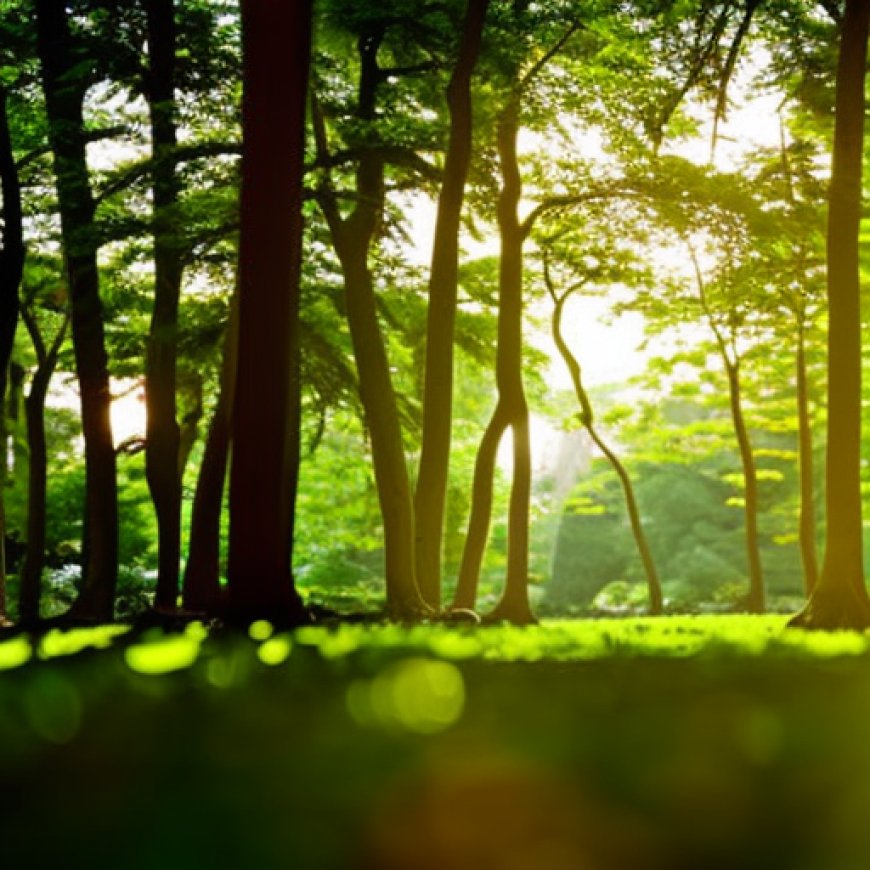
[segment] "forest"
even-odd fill
[[[0,0],[0,773],[0,836],[13,867],[313,867],[532,870],[750,867],[841,870],[869,867],[870,753],[860,729],[870,713],[870,599],[865,585],[870,426],[864,295],[870,276],[870,215],[864,198],[868,0]]]

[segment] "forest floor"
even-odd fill
[[[785,629],[785,617],[731,617],[548,621],[532,629],[362,626],[301,629],[291,636],[256,623],[249,637],[210,635],[197,623],[174,636],[157,630],[133,635],[119,626],[50,634],[33,643],[23,636],[0,642],[0,864],[11,869],[39,867],[192,870],[199,868],[355,868],[377,870],[739,870],[867,870],[870,862],[870,640],[858,634],[808,634]]]

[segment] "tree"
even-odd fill
[[[157,515],[158,535],[158,567],[155,609],[174,611],[179,588],[181,513],[180,432],[177,420],[176,387],[178,314],[183,265],[175,214],[178,206],[179,188],[173,153],[177,143],[175,115],[175,73],[176,37],[174,0],[146,0],[148,55],[147,93],[151,126],[154,239],[154,303],[147,347],[145,381],[147,422],[145,454],[147,479]]]
[[[243,59],[243,150],[239,268],[239,314],[238,359],[233,407],[227,618],[244,621],[265,616],[283,623],[306,621],[304,606],[294,588],[291,567],[295,498],[299,464],[300,398],[299,359],[299,295],[302,241],[302,185],[304,169],[305,115],[311,48],[312,7],[308,1],[293,5],[242,0]]]
[[[497,118],[496,137],[500,183],[496,212],[500,242],[496,367],[497,403],[482,438],[475,465],[470,518],[453,607],[459,609],[474,609],[482,558],[486,547],[491,516],[493,478],[498,447],[507,428],[512,432],[513,472],[508,519],[508,550],[506,579],[502,597],[489,618],[522,624],[534,621],[528,598],[529,507],[531,491],[531,461],[529,431],[529,413],[523,383],[522,365],[523,287],[523,247],[534,223],[535,211],[522,221],[518,212],[523,193],[518,155],[518,147],[522,102],[540,72],[562,49],[580,26],[576,20],[568,23],[559,38],[523,73],[521,57],[513,57],[508,63],[508,94]]]
[[[607,459],[620,481],[634,541],[644,570],[649,596],[649,612],[654,615],[661,614],[663,602],[661,585],[644,529],[633,486],[627,469],[613,450],[604,440],[596,428],[592,405],[587,392],[583,385],[580,365],[564,338],[562,330],[562,318],[565,305],[570,295],[583,284],[575,284],[558,294],[551,276],[549,264],[545,254],[544,261],[544,279],[549,294],[554,304],[551,325],[554,342],[570,374],[577,401],[580,406],[580,421],[594,443]]]
[[[87,621],[111,621],[117,580],[118,522],[115,454],[110,417],[111,395],[97,260],[98,239],[94,224],[95,205],[89,178],[83,110],[87,81],[70,27],[65,5],[51,0],[36,0],[37,43],[54,168],[71,308],[71,325],[81,405],[87,480],[86,490],[83,583],[81,592],[69,615]]]
[[[870,624],[870,603],[864,582],[862,533],[861,472],[861,312],[859,256],[858,242],[861,212],[865,96],[864,92],[870,4],[861,0],[847,0],[841,26],[836,81],[835,121],[829,201],[827,245],[828,348],[828,411],[825,468],[826,490],[826,537],[821,576],[804,608],[790,624],[807,628],[867,628]]]
[[[32,298],[22,308],[22,317],[37,356],[37,367],[33,375],[25,404],[28,446],[28,489],[25,557],[19,573],[19,621],[26,624],[38,621],[40,614],[41,579],[45,562],[47,494],[47,453],[45,423],[45,403],[50,381],[56,367],[59,353],[66,336],[69,320],[69,312],[64,312],[61,324],[48,344],[39,325],[35,302]]]
[[[0,251],[0,436],[0,448],[3,452],[0,462],[0,625],[6,620],[6,577],[7,571],[5,546],[6,528],[5,499],[7,437],[6,432],[6,405],[7,375],[15,338],[19,309],[19,292],[25,256],[20,183],[10,133],[7,89],[0,84],[0,189],[3,207],[3,245]]]
[[[455,323],[457,305],[459,237],[461,213],[467,174],[471,160],[472,138],[471,78],[476,62],[489,0],[469,0],[457,59],[448,88],[447,97],[451,117],[449,142],[445,159],[437,212],[429,280],[422,435],[417,482],[414,497],[417,583],[425,603],[436,610],[440,607],[442,550],[451,435]]]

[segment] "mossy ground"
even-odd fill
[[[865,635],[787,632],[784,617],[672,617],[655,620],[552,621],[529,629],[367,626],[306,628],[290,636],[256,624],[248,637],[210,635],[198,624],[174,636],[155,631],[134,637],[116,627],[49,634],[33,647],[24,637],[0,642],[0,831],[5,867],[121,867],[133,870],[232,867],[560,870],[787,868],[798,870],[865,870],[870,864],[870,643]]]

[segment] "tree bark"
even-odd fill
[[[816,545],[816,527],[814,485],[814,463],[812,433],[809,408],[809,390],[807,372],[805,324],[803,314],[799,314],[795,365],[796,369],[796,397],[798,424],[798,450],[800,501],[799,514],[799,544],[804,576],[805,593],[809,599],[818,581],[818,569]]]
[[[421,597],[436,611],[441,605],[441,568],[445,506],[449,465],[452,412],[454,341],[458,282],[458,244],[462,206],[472,147],[472,123],[471,78],[477,59],[489,0],[468,0],[459,54],[447,92],[451,120],[449,140],[436,218],[430,273],[424,375],[422,440],[414,502],[416,530],[416,571]]]
[[[826,459],[826,543],[821,575],[803,611],[792,620],[792,624],[810,629],[870,628],[870,605],[864,581],[862,527],[861,477],[861,311],[859,257],[863,141],[865,106],[864,90],[870,5],[866,0],[847,0],[842,26],[836,79],[835,126],[827,227],[828,365],[828,405]]]
[[[23,316],[37,356],[37,368],[33,376],[25,405],[29,452],[26,551],[19,577],[19,621],[29,625],[38,621],[41,595],[41,581],[45,560],[46,522],[47,457],[45,423],[45,401],[51,378],[55,369],[59,352],[66,335],[68,320],[67,316],[47,349],[34,316],[25,309]]]
[[[471,513],[454,607],[466,607],[475,600],[479,577],[479,568],[489,526],[495,455],[502,434],[509,425],[513,433],[512,478],[508,517],[508,546],[506,580],[502,596],[488,619],[524,624],[534,621],[528,597],[528,554],[531,465],[528,410],[522,380],[522,281],[524,232],[519,220],[518,211],[522,189],[517,153],[519,121],[519,93],[513,93],[499,120],[497,140],[502,182],[497,208],[501,245],[499,267],[499,300],[496,360],[497,404],[481,445],[476,462]]]
[[[97,244],[94,224],[94,207],[86,158],[83,113],[84,87],[64,5],[54,0],[36,0],[37,39],[60,213],[62,237],[72,309],[72,334],[81,405],[86,469],[86,493],[83,579],[81,591],[68,616],[87,621],[112,620],[118,564],[118,518],[115,455],[110,418],[111,397],[97,263]]]
[[[178,206],[179,186],[173,156],[177,138],[175,118],[175,35],[174,0],[146,0],[148,51],[147,93],[151,125],[154,244],[154,301],[146,354],[145,375],[146,412],[146,477],[156,513],[158,540],[158,570],[154,608],[160,611],[174,612],[179,589],[181,498],[181,480],[178,472],[180,437],[176,407],[176,384],[178,313],[183,266],[174,211]]]
[[[238,295],[234,294],[231,303],[225,338],[218,400],[211,420],[198,476],[191,517],[187,562],[185,567],[182,595],[182,606],[187,611],[219,616],[220,610],[220,527],[231,435],[231,414],[234,396],[238,349]]]
[[[243,146],[239,272],[239,349],[232,417],[232,440],[227,619],[242,622],[265,617],[284,624],[306,621],[306,611],[294,587],[291,566],[299,443],[299,308],[302,241],[302,193],[306,99],[311,48],[312,9],[310,0],[289,4],[242,0],[243,72]]]
[[[344,277],[346,312],[358,374],[360,397],[370,438],[375,477],[384,529],[385,566],[387,605],[391,617],[415,620],[429,611],[419,592],[416,578],[414,506],[398,411],[385,344],[378,321],[376,299],[368,255],[384,206],[384,158],[370,148],[360,156],[356,174],[357,204],[347,218],[341,217],[334,194],[328,183],[319,190],[318,200],[327,222]],[[374,120],[378,85],[381,79],[377,55],[384,33],[383,27],[359,38],[360,73],[357,118],[367,122]],[[314,118],[318,157],[326,151],[325,131],[315,104]]]
[[[13,348],[19,312],[19,292],[25,256],[20,183],[12,146],[8,115],[8,95],[6,89],[0,85],[0,190],[3,206],[3,246],[0,252],[0,415],[3,419],[0,423],[0,450],[4,451],[0,463],[0,624],[6,621],[6,585],[7,571],[5,547],[6,525],[5,496],[7,433],[5,422],[6,408],[5,402],[9,364]]]
[[[723,351],[723,358],[729,385],[729,404],[741,461],[741,466],[744,479],[744,518],[746,551],[749,574],[749,592],[745,600],[747,608],[751,613],[763,613],[765,608],[765,593],[759,545],[758,526],[758,489],[757,474],[753,450],[742,407],[742,398],[738,364],[726,358]]]

